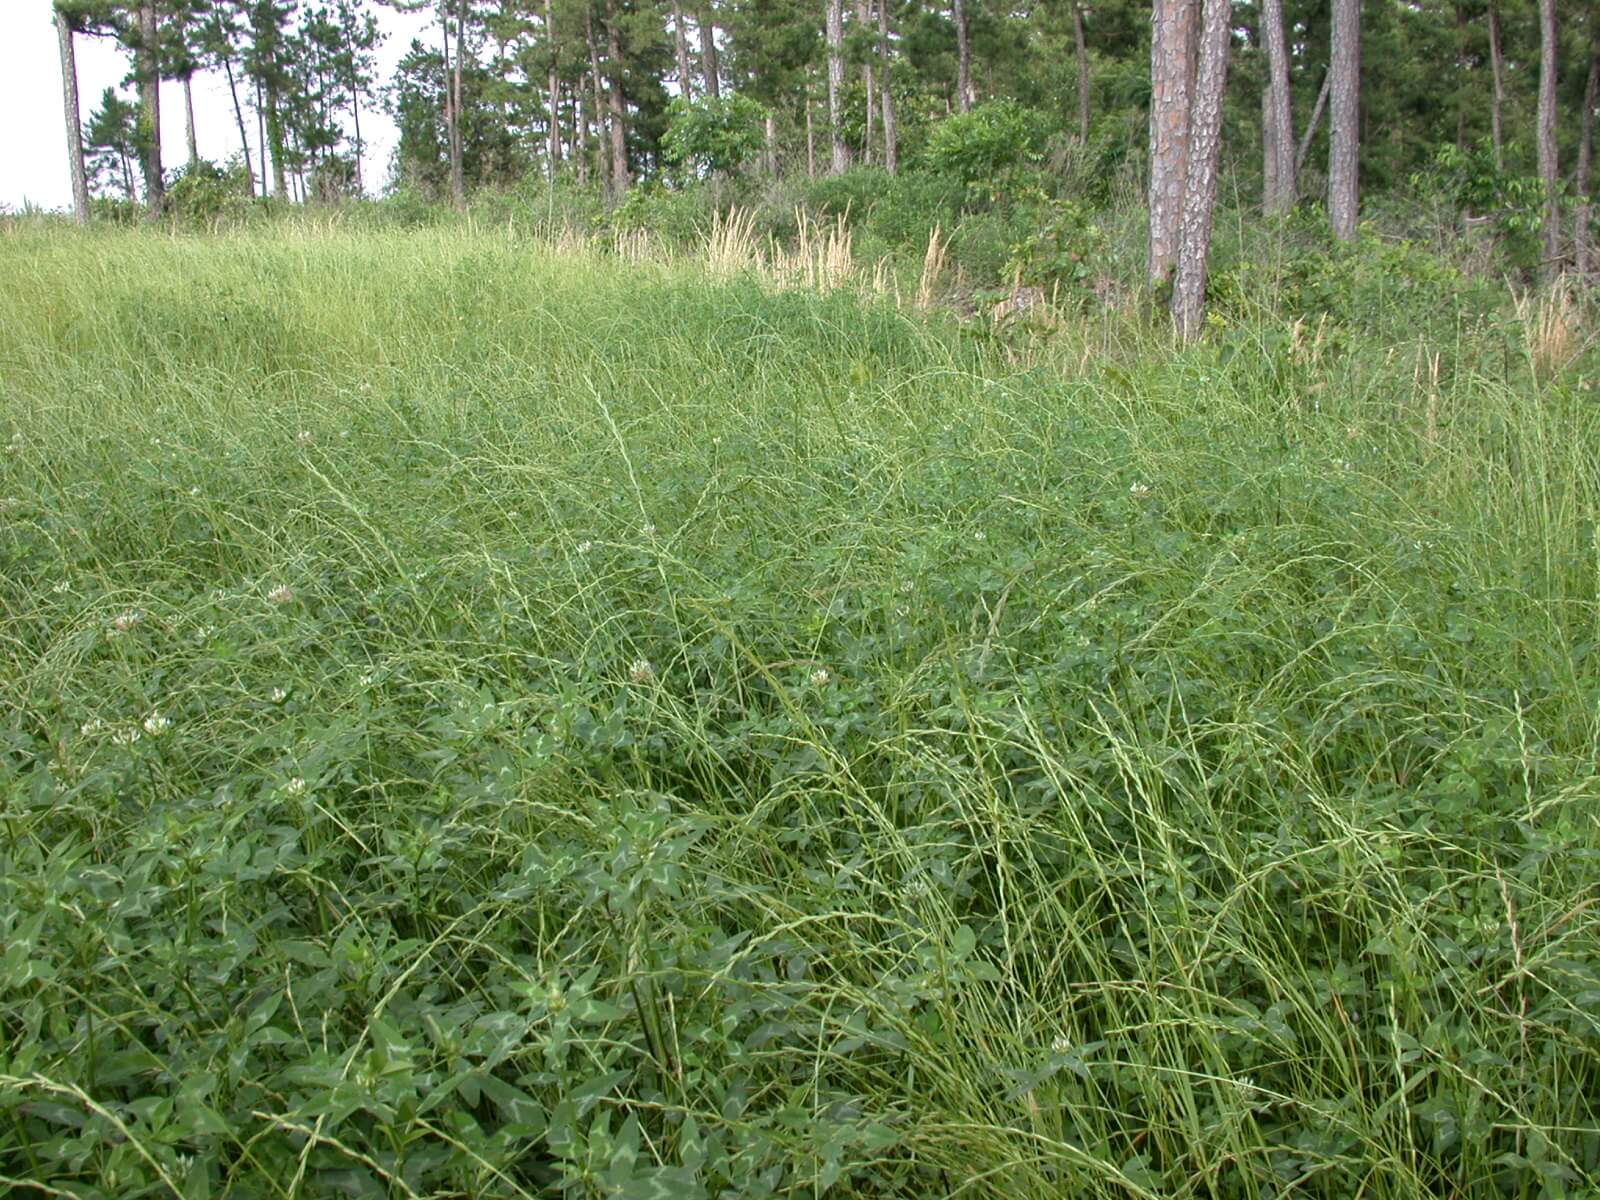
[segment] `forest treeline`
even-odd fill
[[[1267,215],[1322,205],[1335,238],[1353,240],[1362,203],[1425,183],[1465,227],[1487,226],[1504,238],[1512,268],[1545,275],[1589,271],[1594,114],[1600,85],[1600,5],[1586,0],[1082,0],[1078,3],[968,0],[55,0],[71,146],[78,212],[91,211],[91,190],[160,215],[168,186],[312,202],[356,195],[377,185],[463,207],[475,191],[564,179],[620,204],[632,188],[836,176],[867,166],[887,177],[918,172],[962,185],[964,206],[1043,198],[1092,212],[1137,189],[1151,209],[1147,281],[1170,296],[1180,329],[1193,330],[1202,307],[1219,169]],[[239,147],[230,165],[203,163],[194,144],[191,81],[200,70],[220,71],[229,85]],[[129,52],[125,88],[108,89],[81,122],[72,43],[80,35],[115,37]],[[379,7],[430,14],[428,37],[412,41],[391,79],[378,75]],[[362,118],[381,105],[397,122],[399,142],[385,180],[364,178]],[[159,79],[179,82],[189,112],[186,166],[159,144]]]

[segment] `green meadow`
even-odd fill
[[[1600,534],[1600,414],[1591,359],[1565,353],[1559,312],[1444,322],[1417,296],[1390,298],[1416,334],[1282,320],[1237,298],[1189,350],[1137,313],[1070,311],[1057,323],[967,321],[871,291],[781,287],[769,277],[462,224],[405,231],[287,222],[217,237],[14,222],[0,245],[0,1189],[41,1197],[1197,1197],[1592,1197],[1600,1193]]]

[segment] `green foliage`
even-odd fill
[[[0,348],[10,400],[0,420],[0,1172],[26,1189],[74,1196],[928,1196],[1527,1197],[1582,1195],[1600,1163],[1600,938],[1593,499],[1600,491],[1592,358],[1553,379],[1498,351],[1498,330],[1451,343],[1464,368],[1418,382],[1419,347],[1350,330],[1337,354],[1304,324],[1234,321],[1223,346],[1175,352],[1127,324],[1082,319],[1032,354],[927,325],[888,305],[559,253],[520,224],[357,232],[333,219],[209,239],[16,223],[0,263]],[[1357,294],[1360,264],[1332,257],[1311,275]],[[1416,251],[1372,244],[1378,271],[1422,270]]]
[[[1413,174],[1412,188],[1425,195],[1438,195],[1465,219],[1488,220],[1502,241],[1507,260],[1526,273],[1536,269],[1542,252],[1540,234],[1546,201],[1545,183],[1535,175],[1518,175],[1496,166],[1491,144],[1482,141],[1466,151],[1450,143],[1440,146],[1430,170]]]
[[[669,121],[662,145],[665,161],[693,177],[736,171],[760,153],[764,144],[765,107],[753,99],[736,93],[718,98],[702,97],[691,100],[677,96],[669,106]]]
[[[937,124],[931,132],[922,156],[930,169],[963,182],[973,196],[997,202],[1033,179],[1042,160],[1048,126],[1042,115],[1003,98],[980,105],[966,113],[954,115]]]
[[[248,212],[253,198],[251,177],[240,158],[235,158],[225,168],[203,160],[185,166],[173,174],[166,185],[166,202],[169,212],[179,220],[202,225],[213,225],[238,218]]]
[[[1401,341],[1414,337],[1453,338],[1460,324],[1480,322],[1505,304],[1504,292],[1489,282],[1469,276],[1434,249],[1413,242],[1382,237],[1369,226],[1363,226],[1357,242],[1349,246],[1329,241],[1319,215],[1295,219],[1315,225],[1314,235],[1322,243],[1275,263],[1247,259],[1223,268],[1213,278],[1210,290],[1221,312],[1242,316],[1258,312],[1262,296],[1284,317],[1330,318],[1343,328],[1390,341]]]
[[[1034,233],[1013,245],[1008,270],[1012,277],[1052,293],[1082,299],[1106,267],[1107,238],[1091,213],[1083,205],[1071,200],[1052,200],[1038,194],[1029,206]]]
[[[701,189],[671,189],[652,183],[632,188],[623,202],[607,215],[606,223],[611,229],[645,231],[683,249],[694,247],[703,239],[710,224],[708,201]]]

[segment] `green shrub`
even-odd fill
[[[252,197],[251,178],[240,159],[236,158],[225,168],[202,159],[179,169],[168,182],[166,192],[167,209],[181,221],[208,225],[240,217],[248,210]]]
[[[736,171],[760,152],[764,142],[765,107],[749,97],[735,93],[726,97],[691,99],[677,97],[670,103],[668,128],[662,140],[663,156],[669,164],[693,177]]]
[[[963,182],[971,195],[996,203],[1037,178],[1049,126],[1044,116],[1007,98],[983,104],[966,113],[950,117],[933,128],[922,157],[932,170]]]
[[[926,244],[930,230],[936,226],[949,232],[958,223],[965,190],[959,182],[929,172],[909,171],[893,177],[866,216],[867,231],[889,247],[920,252]]]

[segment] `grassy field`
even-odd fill
[[[1179,353],[1132,317],[1087,316],[1051,333],[959,325],[842,293],[820,295],[466,229],[360,233],[286,226],[215,240],[16,224],[0,240],[0,1184],[39,1196],[412,1196],[1582,1197],[1600,1182],[1599,410],[1591,381],[1511,317],[1438,342],[1389,343],[1263,320]]]

